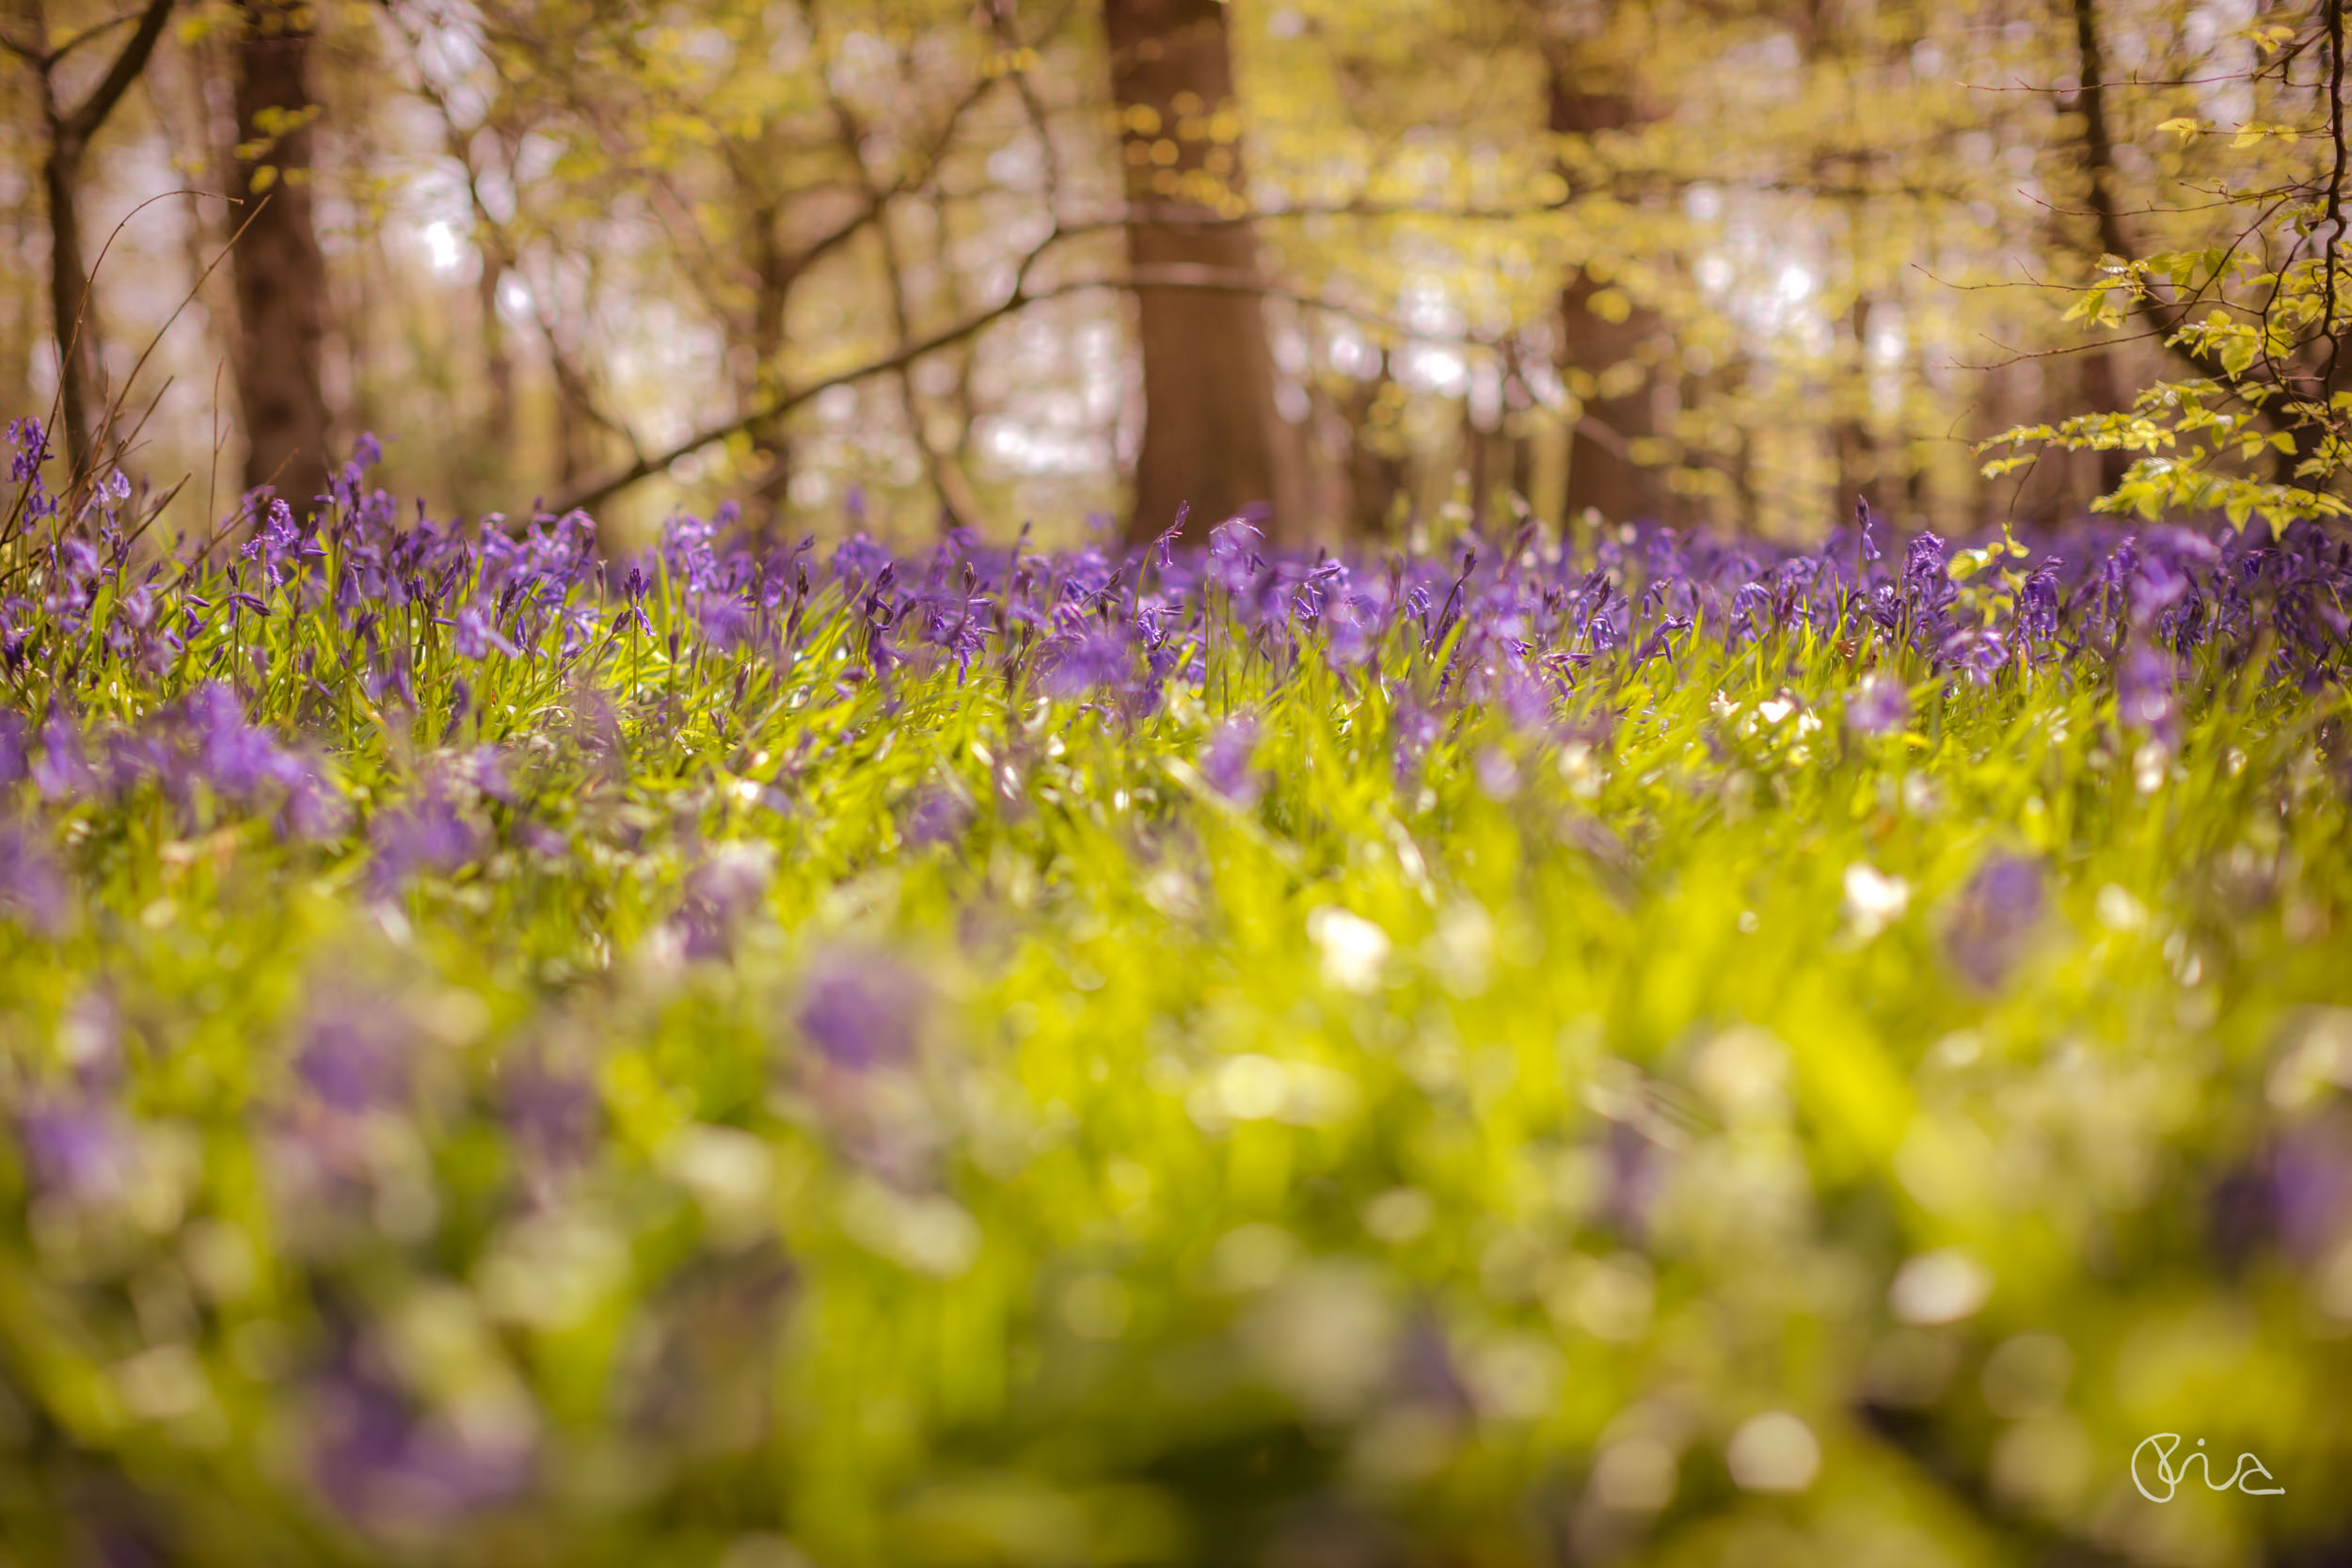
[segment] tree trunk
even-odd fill
[[[1859,498],[1866,499],[1874,507],[1883,509],[1886,498],[1880,493],[1880,464],[1875,438],[1866,417],[1869,402],[1869,321],[1873,306],[1872,297],[1857,285],[1857,293],[1847,320],[1851,354],[1851,380],[1843,391],[1851,402],[1842,412],[1833,430],[1838,477],[1837,513],[1843,516]]]
[[[483,245],[476,304],[480,316],[488,405],[485,436],[501,465],[512,465],[516,429],[515,365],[507,341],[499,302],[506,269],[495,245]]]
[[[1104,0],[1114,99],[1121,113],[1129,260],[1136,273],[1146,415],[1127,536],[1144,542],[1166,531],[1188,503],[1191,538],[1256,503],[1276,502],[1279,472],[1273,362],[1263,308],[1255,232],[1230,194],[1243,187],[1237,139],[1231,135],[1233,85],[1224,7],[1216,0]],[[1154,287],[1154,281],[1221,285],[1216,288]]]
[[[751,261],[755,281],[749,347],[751,361],[737,388],[740,405],[747,408],[771,393],[780,377],[787,306],[799,274],[799,263],[782,240],[782,209],[771,201],[755,202],[751,213]],[[748,528],[755,536],[767,542],[780,537],[787,511],[791,473],[788,432],[782,419],[755,421],[748,431],[759,467],[746,511]]]
[[[58,356],[60,419],[70,470],[78,475],[94,467],[97,437],[95,424],[101,404],[99,331],[82,245],[78,213],[80,143],[62,139],[54,140],[43,167],[51,233],[51,290],[52,322]]]
[[[1469,526],[1470,533],[1483,535],[1487,531],[1493,482],[1493,447],[1500,438],[1500,433],[1482,424],[1466,398],[1461,431],[1463,449],[1462,474],[1470,515]]]
[[[143,71],[167,19],[173,0],[149,0],[135,28],[104,74],[81,103],[68,110],[59,103],[55,71],[60,56],[55,53],[24,55],[38,75],[48,150],[43,172],[52,234],[51,302],[58,359],[60,409],[71,468],[77,477],[96,467],[104,412],[100,379],[99,334],[82,242],[77,203],[81,160],[89,144],[130,87]],[[51,33],[39,0],[21,8],[31,36],[44,48]]]
[[[1578,268],[1563,290],[1559,363],[1563,379],[1578,398],[1582,410],[1571,436],[1564,522],[1594,508],[1609,522],[1665,517],[1671,499],[1662,466],[1638,461],[1660,434],[1658,413],[1659,368],[1648,360],[1663,333],[1660,313],[1628,298],[1587,268]],[[1581,81],[1571,44],[1549,53],[1549,129],[1555,134],[1586,135],[1632,128],[1656,116],[1629,90],[1597,91]]]
[[[1389,357],[1384,349],[1377,376],[1353,384],[1337,406],[1346,430],[1345,468],[1347,502],[1343,520],[1348,538],[1374,541],[1389,535],[1400,495],[1406,498],[1406,513],[1411,510],[1408,459],[1398,449],[1402,444],[1398,435],[1375,430],[1375,409],[1380,405],[1384,389],[1393,387]]]
[[[239,321],[238,382],[247,444],[246,487],[270,486],[302,512],[327,489],[329,441],[322,372],[326,310],[326,270],[311,220],[311,140],[306,67],[311,40],[310,8],[299,0],[238,0],[244,33],[237,52],[238,195],[262,205],[242,209],[246,227],[231,256]]]

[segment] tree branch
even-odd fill
[[[131,86],[139,78],[168,18],[174,0],[151,0],[135,30],[104,76],[81,105],[59,119],[59,134],[78,144],[87,142],[100,128]]]
[[[1319,296],[1248,277],[1224,276],[1208,267],[1168,266],[1123,277],[1077,279],[1033,290],[1024,281],[1002,302],[878,358],[785,391],[740,415],[705,428],[661,452],[643,458],[561,499],[557,511],[593,507],[698,451],[789,413],[833,388],[907,369],[925,356],[975,337],[1028,307],[1083,294],[1109,291],[1168,290],[1249,295],[1284,300],[1300,307],[1342,315],[1407,338],[1421,336],[1391,319]]]

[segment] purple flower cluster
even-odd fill
[[[32,744],[20,716],[0,710],[0,795],[25,779],[49,801],[124,800],[151,786],[178,808],[183,828],[197,829],[217,809],[275,816],[282,832],[292,838],[319,839],[341,832],[347,814],[342,799],[318,764],[247,719],[237,694],[224,683],[205,683],[141,725],[76,724],[61,705],[51,712]]]
[[[2185,686],[2259,660],[2262,678],[2310,688],[2344,680],[2352,546],[2313,524],[2222,533],[2086,525],[2049,539],[2034,556],[2010,545],[1958,555],[1933,533],[1895,543],[1867,512],[1815,549],[1629,525],[1569,549],[1531,523],[1508,540],[1466,538],[1443,555],[1308,556],[1271,547],[1256,518],[1226,520],[1194,551],[1168,537],[1120,556],[1093,542],[1057,555],[953,529],[930,547],[897,554],[860,532],[820,556],[813,538],[787,545],[743,530],[734,512],[672,517],[657,545],[634,558],[605,555],[585,515],[439,521],[365,483],[377,446],[363,437],[323,510],[306,519],[277,500],[246,507],[224,542],[191,540],[160,560],[138,556],[106,508],[37,533],[34,565],[0,592],[0,667],[18,701],[0,710],[0,811],[28,784],[51,803],[159,790],[194,828],[223,811],[272,815],[289,838],[336,837],[352,814],[303,731],[306,714],[366,707],[388,727],[430,718],[444,747],[517,681],[568,693],[560,707],[587,750],[609,760],[626,746],[620,716],[648,689],[645,673],[728,660],[739,699],[755,680],[819,654],[837,693],[871,692],[895,711],[910,683],[936,676],[1080,705],[1123,721],[1147,719],[1237,649],[1282,674],[1318,665],[1350,687],[1375,682],[1399,783],[1414,784],[1456,713],[1489,706],[1523,734],[1548,730],[1565,698],[1711,641],[1792,657],[1800,646],[1835,647],[1859,676],[1843,702],[1847,729],[1863,738],[1900,736],[1931,685],[1992,686],[2059,659],[2098,674],[2122,729],[2167,747],[2178,743]],[[374,808],[366,830],[379,888],[465,867],[499,839],[482,803],[501,791],[437,775]],[[1245,806],[1262,792],[1247,719],[1209,737],[1197,763],[1210,788]],[[0,902],[36,926],[59,913],[38,850],[0,846]],[[970,820],[966,797],[931,790],[901,801],[903,836],[916,846],[953,839]],[[133,719],[100,697],[93,644],[174,697]],[[686,934],[697,952],[723,944],[737,898],[716,884],[692,890]],[[23,420],[9,429],[22,515],[39,487],[47,434]],[[610,673],[625,660],[638,684],[625,692]],[[665,694],[658,723],[683,723]],[[516,843],[545,832],[517,821]]]

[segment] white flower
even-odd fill
[[[1994,1282],[1990,1274],[1965,1252],[1956,1248],[1943,1248],[1912,1257],[1899,1268],[1888,1291],[1889,1306],[1897,1319],[1913,1324],[1939,1324],[1961,1321],[1975,1314],[1989,1297]]]
[[[1820,1467],[1821,1454],[1818,1440],[1802,1419],[1787,1412],[1773,1411],[1751,1418],[1739,1429],[1726,1450],[1726,1462],[1736,1484],[1748,1491],[1788,1493],[1801,1492],[1809,1487]]]
[[[1327,907],[1314,911],[1308,919],[1308,933],[1320,951],[1323,977],[1334,989],[1363,993],[1376,989],[1391,944],[1385,931],[1368,920],[1341,909]]]
[[[1907,910],[1911,890],[1902,879],[1886,876],[1865,863],[1853,863],[1844,872],[1845,915],[1858,936],[1867,941],[1900,918]]]

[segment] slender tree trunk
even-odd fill
[[[1121,112],[1129,260],[1136,272],[1146,416],[1127,535],[1144,541],[1169,528],[1181,507],[1190,505],[1188,532],[1195,537],[1253,504],[1277,501],[1279,470],[1273,364],[1262,299],[1253,290],[1261,276],[1254,228],[1236,217],[1242,176],[1231,118],[1233,84],[1224,6],[1216,0],[1104,0],[1114,100]],[[1151,286],[1154,278],[1229,285],[1230,292]]]
[[[2080,79],[2079,106],[2084,118],[2083,157],[2097,242],[2104,253],[2127,260],[2138,254],[2123,216],[2116,186],[2115,132],[2108,117],[2104,53],[2098,27],[2097,0],[2072,0]],[[2136,309],[2162,346],[2196,376],[2229,381],[2217,355],[2173,340],[2186,314],[2180,305],[2164,302],[2153,293],[2142,295]],[[2310,452],[2304,443],[2315,440],[2316,430],[2293,414],[2291,400],[2273,396],[2255,410],[2255,417],[2273,432],[2289,435],[2296,450],[2272,455],[2274,481],[2294,483],[2294,467]],[[2112,470],[2120,481],[2122,453],[2101,453],[2103,477]],[[2340,27],[2341,0],[2326,0],[2325,12],[2333,26]],[[2110,370],[2105,394],[2121,399]],[[2268,376],[2258,374],[2249,379],[2280,390]]]
[[[1840,416],[1834,432],[1838,475],[1837,511],[1842,516],[1859,497],[1883,509],[1885,499],[1879,491],[1879,460],[1876,443],[1865,414],[1869,403],[1868,331],[1873,300],[1859,286],[1847,321],[1852,356],[1851,381],[1845,391],[1855,401]]]
[[[481,319],[485,378],[489,403],[486,434],[491,450],[498,454],[501,464],[512,464],[516,425],[515,367],[500,309],[500,298],[506,269],[495,245],[484,245],[477,292],[477,305]]]
[[[1347,505],[1343,521],[1350,539],[1379,539],[1388,533],[1399,495],[1409,495],[1408,459],[1393,451],[1394,438],[1375,433],[1374,414],[1384,390],[1393,385],[1385,350],[1377,376],[1355,384],[1337,404],[1347,433],[1345,462]]]
[[[231,258],[240,332],[238,376],[246,441],[246,488],[269,485],[302,512],[327,489],[329,439],[322,371],[326,315],[326,270],[311,220],[311,103],[305,81],[312,35],[310,7],[300,0],[238,0],[244,33],[237,52],[238,195],[265,205],[243,209],[240,221],[249,220]]]
[[[59,103],[55,73],[60,57],[54,54],[28,54],[24,57],[37,74],[48,150],[43,168],[52,240],[51,301],[58,360],[60,410],[71,467],[79,476],[96,467],[104,411],[100,380],[99,333],[79,220],[80,163],[91,140],[144,70],[167,19],[173,0],[149,0],[132,34],[83,103],[69,109]],[[51,32],[40,0],[24,0],[17,8],[36,49],[45,48]]]
[[[1502,345],[1503,363],[1502,438],[1506,446],[1506,492],[1522,505],[1533,507],[1536,455],[1534,444],[1529,426],[1529,416],[1536,401],[1527,385],[1520,336],[1514,334],[1506,338]]]
[[[1463,472],[1471,532],[1483,534],[1488,528],[1493,478],[1492,449],[1500,434],[1482,425],[1466,398],[1462,423]]]
[[[1581,401],[1581,414],[1571,436],[1564,514],[1570,520],[1594,508],[1609,522],[1666,515],[1672,499],[1663,467],[1639,460],[1659,436],[1659,368],[1651,360],[1663,335],[1660,313],[1628,298],[1587,268],[1578,268],[1562,292],[1560,364],[1563,379]],[[1630,129],[1656,116],[1629,90],[1595,90],[1581,81],[1571,44],[1549,53],[1549,127],[1554,134],[1583,135]]]
[[[739,378],[738,395],[742,407],[751,407],[774,388],[784,347],[786,309],[799,273],[798,260],[782,240],[782,209],[773,201],[757,201],[750,214],[749,258],[755,280],[749,347],[750,362]],[[779,418],[755,422],[748,431],[760,468],[747,506],[747,526],[755,536],[768,540],[778,535],[786,513],[791,471],[788,430]]]
[[[2084,162],[2090,184],[2097,240],[2104,252],[2126,259],[2134,253],[2122,221],[2115,192],[2112,134],[2107,121],[2104,79],[2105,62],[2096,23],[2095,0],[2074,0],[2074,11],[2080,74],[2080,105],[2085,118]],[[2083,371],[2084,389],[2098,412],[2109,412],[2122,408],[2113,348],[2103,346],[2087,353]],[[2120,485],[2130,464],[2129,454],[2119,450],[2099,451],[2099,482],[2105,494]]]
[[[101,407],[99,330],[82,244],[78,203],[82,145],[60,137],[53,142],[43,168],[51,233],[51,318],[58,355],[60,420],[70,468],[77,474],[87,471],[95,464],[97,417]]]

